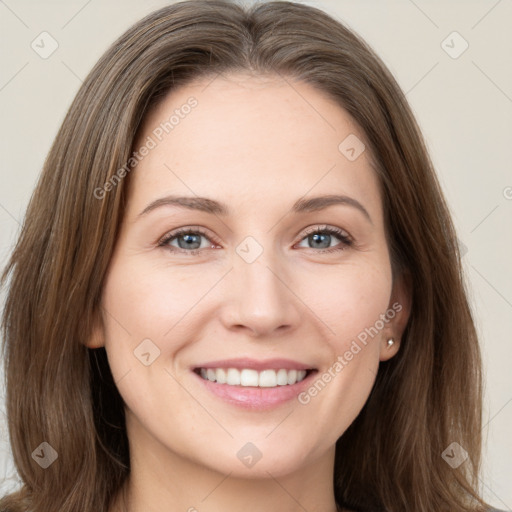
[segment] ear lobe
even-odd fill
[[[381,341],[382,345],[380,356],[380,360],[383,361],[390,359],[398,353],[402,336],[409,319],[412,306],[412,279],[409,272],[404,272],[396,277],[394,282],[388,311],[394,311],[394,316],[389,323]],[[394,344],[388,345],[388,339],[393,339]]]
[[[385,338],[382,342],[382,346],[380,356],[380,361],[385,361],[392,358],[398,353],[400,346],[400,338],[392,338],[394,343],[390,346],[386,341],[391,338]]]
[[[400,275],[396,277],[393,287],[390,303],[390,307],[396,311],[396,315],[392,322],[392,336],[395,340],[395,344],[399,342],[406,327],[409,319],[412,306],[412,277],[408,271],[404,271]]]

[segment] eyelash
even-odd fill
[[[301,243],[306,238],[312,235],[319,233],[331,235],[335,235],[342,243],[330,248],[316,250],[313,248],[308,248],[320,253],[331,253],[345,250],[346,248],[354,246],[354,241],[346,232],[338,228],[323,226],[318,226],[310,230],[308,230],[300,240]],[[205,249],[200,249],[186,250],[179,248],[169,246],[168,243],[182,235],[187,234],[199,234],[212,241],[218,243],[216,239],[212,237],[201,228],[182,228],[167,234],[158,242],[158,247],[163,247],[172,252],[180,253],[184,253],[190,256],[196,255]]]

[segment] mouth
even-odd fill
[[[220,384],[224,384],[228,386],[270,388],[274,388],[280,386],[291,386],[302,381],[313,372],[317,370],[311,369],[307,370],[297,369],[267,369],[260,371],[254,369],[246,368],[241,369],[235,368],[195,368],[194,372],[199,375],[202,379]]]
[[[302,391],[310,385],[314,374],[318,373],[317,369],[303,364],[288,360],[275,360],[263,362],[246,359],[237,359],[202,364],[192,369],[201,384],[212,394],[224,402],[235,406],[253,410],[267,410],[293,400]]]

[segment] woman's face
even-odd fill
[[[184,460],[222,472],[250,476],[282,475],[334,456],[334,444],[360,412],[371,390],[380,362],[395,355],[408,313],[407,298],[400,280],[393,286],[383,221],[383,207],[376,177],[363,144],[364,136],[345,111],[313,86],[272,76],[266,79],[233,74],[201,81],[173,91],[147,116],[135,146],[139,162],[130,174],[127,208],[106,280],[102,301],[103,322],[90,346],[105,345],[113,376],[125,402],[129,442],[160,458]],[[390,349],[385,342],[390,336],[396,341]]]

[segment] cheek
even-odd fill
[[[173,370],[169,365],[176,353],[186,342],[185,332],[188,320],[187,312],[204,292],[191,285],[191,279],[184,279],[183,273],[178,269],[157,269],[138,260],[124,257],[114,261],[107,278],[102,299],[104,311],[105,345],[109,364],[114,380],[125,403],[130,410],[137,411],[137,417],[145,421],[155,416],[155,411],[162,408],[162,395],[171,403],[185,403],[183,392],[165,369]],[[192,417],[195,411],[186,409],[187,414]],[[201,279],[192,279],[198,285]]]
[[[336,425],[336,429],[326,434],[328,442],[333,442],[346,430],[362,409],[367,400],[373,386],[378,371],[383,327],[387,324],[380,319],[388,309],[391,287],[390,276],[384,271],[376,268],[372,271],[345,273],[337,287],[332,288],[318,300],[317,306],[323,306],[323,319],[336,334],[328,337],[330,356],[309,387],[298,397],[299,403],[317,417],[323,417],[326,424]]]
[[[306,301],[312,305],[312,309],[319,312],[319,316],[330,328],[330,342],[337,354],[341,354],[350,349],[352,340],[359,340],[365,347],[364,340],[368,341],[379,336],[384,326],[380,318],[388,310],[392,287],[390,270],[385,265],[373,265],[369,264],[346,267],[341,267],[334,273],[325,276],[324,282],[328,283],[320,294],[317,287],[309,288],[317,293],[309,293]],[[307,283],[303,283],[305,291]]]
[[[187,270],[184,271],[179,267],[173,269],[152,267],[146,264],[138,264],[135,260],[131,265],[129,258],[113,267],[105,286],[103,298],[103,303],[108,312],[107,321],[111,328],[110,337],[116,339],[120,333],[122,339],[129,333],[133,341],[141,336],[160,340],[173,326],[194,304],[208,288],[209,277],[197,271],[193,273]]]
[[[204,273],[193,267],[153,265],[136,257],[124,257],[113,260],[105,285],[102,301],[104,312],[105,344],[114,378],[120,378],[134,367],[138,368],[142,364],[154,360],[150,367],[163,366],[163,362],[180,350],[191,336],[191,323],[201,325],[196,316],[201,310],[198,304],[218,280],[219,276],[213,272]]]
[[[141,257],[125,257],[114,261],[105,284],[103,304],[105,310],[106,343],[112,351],[122,348],[124,352],[131,353],[145,339],[152,340],[161,352],[176,352],[181,347],[182,339],[190,338],[191,331],[209,318],[199,318],[200,313],[207,317],[222,308],[222,287],[227,286],[238,286],[232,278],[223,283],[218,282],[226,272],[226,268],[213,265],[166,265],[143,262]],[[306,316],[302,315],[304,325],[295,325],[298,330],[316,324],[319,329],[317,336],[327,339],[337,354],[341,354],[350,349],[350,342],[357,337],[364,339],[366,330],[373,326],[388,306],[391,288],[390,270],[385,266],[369,260],[355,264],[318,266],[315,270],[300,265],[286,273],[285,280],[299,300],[289,297]],[[229,295],[240,291],[223,289]],[[219,290],[209,293],[219,285]],[[284,293],[281,300],[287,300]]]

